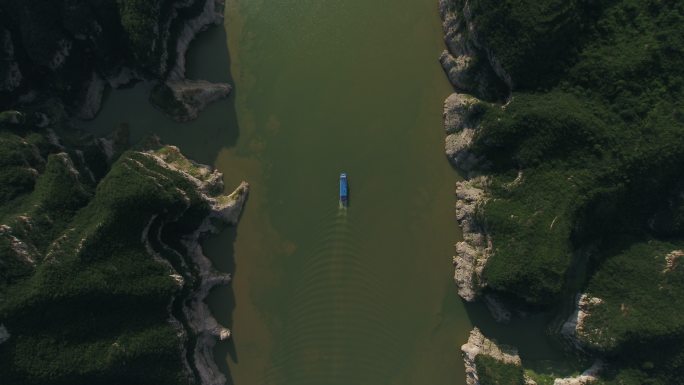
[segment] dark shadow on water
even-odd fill
[[[239,128],[235,104],[237,88],[230,70],[230,54],[225,30],[221,25],[200,33],[190,46],[187,54],[186,71],[186,78],[230,83],[233,88],[228,99],[214,103],[201,113],[197,121],[189,123],[187,127],[181,125],[175,129],[181,130],[179,147],[191,158],[202,163],[213,164],[219,152],[224,148],[229,148],[235,145],[239,136]],[[217,270],[235,275],[237,271],[234,248],[234,244],[237,237],[237,227],[233,226],[224,229],[221,233],[206,239],[203,245],[204,252],[211,260],[213,265]],[[206,300],[210,307],[212,314],[221,325],[232,328],[233,322],[233,313],[236,306],[236,301],[233,288],[229,285],[215,287],[210,293]],[[230,357],[231,361],[237,363],[238,359],[234,336],[226,341],[218,341],[214,349],[214,359],[220,371],[225,375],[228,385],[234,384],[226,358]],[[161,138],[169,143],[177,136],[171,133],[169,139]]]
[[[522,317],[514,315],[508,324],[502,324],[495,321],[484,303],[478,302],[476,303],[466,303],[467,314],[473,325],[477,326],[486,337],[495,339],[501,343],[517,347],[522,357],[530,359],[542,359],[563,358],[561,346],[556,344],[554,340],[546,334],[548,322],[552,320],[545,313],[533,314]]]
[[[473,325],[477,326],[487,338],[494,339],[499,343],[513,346],[518,349],[524,367],[534,370],[535,372],[560,377],[568,376],[588,368],[591,363],[583,356],[570,353],[567,348],[560,340],[549,335],[549,325],[557,321],[550,313],[538,313],[525,316],[518,316],[514,315],[508,324],[497,323],[491,315],[485,304],[481,302],[465,304],[467,313]]]
[[[236,273],[236,265],[234,249],[234,243],[237,236],[237,228],[232,226],[227,228],[219,234],[208,239],[204,242],[203,247],[205,253],[210,259],[214,267],[221,272],[226,272],[232,275]],[[214,317],[215,317],[219,324],[231,328],[233,324],[233,313],[236,305],[236,301],[233,289],[230,285],[225,286],[218,286],[212,289],[206,300]],[[228,355],[232,361],[237,363],[238,359],[233,336],[228,341],[218,341],[214,349],[214,358],[219,370],[227,377],[227,384],[234,384],[233,380],[231,376],[230,369],[225,359]]]
[[[200,33],[190,46],[187,54],[186,71],[186,78],[229,83],[232,87],[231,93],[227,99],[213,103],[206,110],[201,112],[197,121],[192,124],[185,139],[191,141],[190,146],[193,153],[193,158],[204,163],[213,163],[221,149],[235,146],[239,136],[239,126],[235,104],[236,96],[239,91],[231,72],[231,58],[227,40],[227,35],[223,26],[217,26]]]
[[[225,29],[221,26],[215,26],[203,32],[191,43],[186,56],[186,77],[190,79],[229,83],[233,88],[228,98],[213,103],[199,113],[199,117],[193,121],[181,123],[173,120],[151,105],[148,99],[153,82],[140,82],[132,86],[110,91],[105,94],[101,110],[93,121],[75,122],[77,126],[97,136],[105,136],[121,125],[126,124],[130,127],[131,143],[138,143],[144,138],[153,134],[159,136],[164,143],[178,146],[185,155],[195,161],[206,164],[213,164],[221,149],[233,147],[236,143],[240,133],[235,106],[235,96],[238,91],[230,70],[230,57]]]

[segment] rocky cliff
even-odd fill
[[[439,5],[447,48],[439,59],[455,92],[444,102],[445,153],[466,180],[456,183],[456,217],[463,230],[463,241],[457,243],[454,264],[459,294],[468,302],[483,298],[497,320],[508,321],[513,313],[546,313],[555,320],[549,330],[555,339],[568,341],[571,348],[584,357],[600,357],[604,363],[603,381],[610,384],[639,383],[669,384],[678,381],[684,373],[680,358],[684,326],[677,317],[684,288],[679,282],[678,260],[684,237],[681,172],[684,168],[684,128],[681,79],[684,11],[682,4],[632,1],[597,2],[442,0]],[[557,383],[583,383],[589,380],[581,375],[558,379]]]
[[[100,139],[74,129],[72,118],[91,119],[97,114],[106,89],[126,86],[140,80],[158,82],[158,89],[169,90],[161,108],[180,121],[193,119],[205,105],[228,95],[230,85],[185,79],[185,52],[197,32],[222,21],[223,2],[211,0],[23,1],[0,1],[0,37],[3,47],[0,63],[0,295],[0,370],[3,384],[76,384],[113,383],[222,385],[228,381],[213,361],[213,344],[230,337],[230,330],[216,321],[204,300],[213,286],[228,284],[230,275],[216,271],[199,246],[201,239],[225,227],[236,225],[250,187],[244,182],[231,194],[224,194],[221,173],[186,159],[177,147],[163,146],[153,137],[131,149],[124,128]]]
[[[197,111],[212,101],[226,96],[231,88],[226,84],[213,84],[203,81],[190,81],[185,79],[185,56],[190,43],[198,33],[210,26],[220,24],[223,19],[223,0],[157,0],[153,1],[127,0],[104,2],[93,0],[78,2],[66,0],[54,1],[36,0],[30,1],[6,0],[0,4],[0,20],[4,27],[0,31],[3,46],[0,71],[0,103],[10,108],[19,100],[29,101],[49,95],[60,98],[72,114],[82,119],[93,119],[99,110],[104,92],[107,88],[117,88],[142,80],[164,84],[173,89],[183,86],[193,88],[198,96],[187,99],[187,92],[171,93],[177,103],[192,106],[187,112],[174,110],[175,103],[155,103],[176,120],[196,119]]]

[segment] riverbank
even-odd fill
[[[169,88],[168,102],[183,109],[161,108],[179,121],[193,120],[206,105],[229,94],[230,85],[185,79],[185,57],[189,44],[202,30],[223,20],[223,1],[196,0],[153,3],[121,2],[93,11],[89,4],[69,5],[63,2],[32,3],[19,10],[12,4],[2,5],[3,18],[14,16],[1,31],[11,63],[8,74],[1,73],[0,96],[0,144],[6,157],[0,160],[0,256],[0,293],[5,300],[0,303],[1,334],[0,361],[4,378],[10,383],[86,383],[97,377],[101,381],[218,385],[228,382],[217,366],[212,352],[216,341],[229,339],[231,332],[214,319],[204,300],[214,286],[228,284],[231,276],[217,271],[201,251],[200,240],[226,226],[236,226],[249,189],[244,181],[231,195],[223,195],[223,174],[189,160],[174,146],[163,146],[152,136],[129,150],[129,130],[121,125],[114,133],[111,126],[100,138],[75,128],[79,119],[92,119],[98,114],[107,90],[130,86],[139,80],[155,81]],[[47,9],[85,17],[57,21],[64,24],[60,31],[42,19]],[[32,39],[42,34],[44,53],[33,52]],[[38,75],[35,71],[49,55],[49,67]],[[53,79],[54,87],[46,89],[41,79]]]
[[[660,60],[673,47],[684,47],[681,39],[626,55],[633,44],[611,44],[639,32],[642,43],[658,37],[662,30],[681,30],[675,20],[684,20],[684,8],[664,4],[650,8],[627,1],[596,5],[569,5],[559,8],[550,1],[537,4],[452,0],[439,2],[447,48],[439,59],[456,92],[444,104],[447,158],[470,180],[457,184],[456,216],[464,231],[464,241],[456,244],[455,277],[461,297],[468,301],[482,298],[498,321],[510,321],[511,314],[544,313],[552,315],[550,334],[584,357],[603,359],[584,375],[573,378],[555,378],[555,383],[641,383],[644,378],[662,385],[681,377],[682,367],[674,358],[684,325],[669,312],[659,311],[672,306],[667,298],[678,298],[684,287],[671,281],[670,274],[682,274],[668,267],[681,250],[679,215],[681,184],[676,176],[682,168],[679,145],[670,145],[684,130],[681,121],[655,106],[681,107],[679,87],[653,93],[662,84],[682,81],[672,60]],[[626,13],[649,16],[631,26],[620,21]],[[632,69],[638,58],[639,63],[657,63],[659,70],[649,64],[636,76]],[[639,112],[629,116],[622,112],[638,107]],[[645,135],[652,139],[646,149],[641,138]]]

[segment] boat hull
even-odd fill
[[[348,203],[349,194],[348,187],[347,177],[345,173],[341,173],[343,174],[340,174],[339,185],[339,201],[341,206],[343,207],[347,207]]]

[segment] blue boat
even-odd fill
[[[342,173],[340,174],[339,185],[339,198],[340,204],[342,207],[346,207],[348,203],[348,188],[347,177],[346,173]]]

